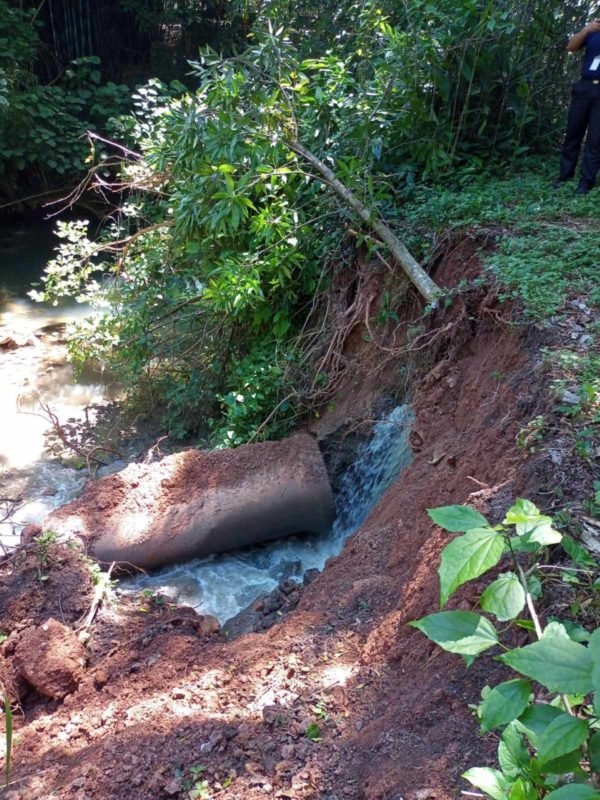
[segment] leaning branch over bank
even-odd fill
[[[290,148],[319,172],[326,182],[348,205],[386,244],[413,284],[428,303],[435,304],[441,293],[441,289],[436,284],[419,264],[406,247],[395,235],[387,225],[378,218],[373,216],[372,212],[349,190],[321,160],[299,142],[295,141],[288,143]]]

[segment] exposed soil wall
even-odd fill
[[[470,502],[497,520],[513,495],[516,478],[521,489],[532,489],[515,446],[515,435],[541,402],[541,377],[532,380],[538,358],[533,336],[507,324],[493,297],[471,294],[427,322],[434,335],[415,390],[414,460],[335,560],[305,588],[297,608],[266,632],[244,635],[232,641],[196,630],[191,614],[163,603],[130,601],[101,609],[90,639],[87,673],[78,689],[62,703],[27,697],[15,752],[14,783],[6,795],[11,800],[41,798],[104,800],[186,798],[203,779],[210,797],[232,800],[317,798],[327,800],[448,800],[457,797],[461,770],[493,758],[496,742],[480,738],[467,704],[477,702],[485,680],[478,664],[466,672],[460,658],[441,652],[405,623],[436,609],[438,593],[436,567],[447,537],[428,519],[426,508],[442,504]],[[472,244],[439,267],[435,278],[443,283],[455,282],[477,264]],[[471,609],[476,586],[459,593],[454,604]],[[341,407],[352,401],[343,397],[332,413],[342,418]],[[330,419],[322,421],[323,432],[336,426]],[[0,608],[0,629],[8,609]],[[3,647],[9,658],[11,637]],[[366,355],[376,360],[376,348]]]

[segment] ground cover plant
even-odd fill
[[[600,304],[600,292],[597,267],[600,262],[600,222],[595,211],[595,195],[579,197],[573,195],[574,184],[569,184],[559,191],[552,189],[552,168],[537,161],[525,161],[511,165],[508,176],[487,172],[478,176],[468,172],[442,184],[405,190],[405,203],[400,210],[398,223],[418,256],[425,259],[438,244],[439,238],[453,231],[465,231],[466,235],[480,237],[482,259],[490,277],[498,283],[501,299],[516,299],[528,320],[539,321],[548,320],[559,311],[568,297],[583,297],[593,306]]]
[[[496,658],[519,676],[482,690],[482,701],[476,709],[482,733],[499,732],[498,768],[472,767],[463,776],[493,800],[534,800],[545,797],[555,800],[589,800],[600,797],[596,782],[600,767],[600,627],[590,631],[568,619],[549,619],[544,625],[539,611],[548,572],[537,569],[549,547],[561,545],[572,560],[571,576],[587,575],[590,593],[597,591],[597,563],[582,546],[553,527],[553,518],[543,514],[528,500],[519,499],[507,512],[503,524],[492,526],[480,513],[467,506],[448,506],[429,510],[432,520],[447,531],[461,533],[443,549],[439,568],[441,608],[445,606],[459,587],[482,576],[502,562],[510,571],[501,572],[479,595],[479,604],[484,614],[461,610],[441,611],[410,623],[443,649],[461,655],[468,666],[485,651],[498,648],[504,652]],[[523,646],[513,647],[515,629],[528,630],[533,641]]]

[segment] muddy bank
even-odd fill
[[[477,662],[468,672],[459,658],[440,651],[405,623],[438,607],[436,567],[447,536],[431,523],[425,508],[468,501],[496,522],[517,491],[537,501],[536,490],[551,480],[552,463],[540,455],[525,461],[514,440],[524,424],[547,407],[544,373],[540,371],[538,353],[542,334],[509,327],[492,294],[463,296],[430,322],[436,337],[418,365],[419,380],[415,385],[414,460],[337,557],[303,591],[294,611],[279,608],[281,622],[260,633],[251,633],[232,639],[195,630],[189,613],[163,599],[140,596],[102,605],[90,633],[86,671],[78,689],[61,703],[34,697],[26,699],[15,751],[14,782],[6,796],[12,800],[53,797],[57,800],[187,800],[196,789],[218,800],[401,800],[452,800],[457,796],[462,769],[493,760],[498,742],[481,738],[467,704],[479,701],[481,687],[495,676]],[[459,270],[443,264],[436,277],[443,283],[464,272],[464,259]],[[18,563],[3,563],[2,583],[20,579]],[[477,586],[457,593],[456,605],[471,608]],[[10,609],[24,628],[36,621],[23,606]],[[1,648],[9,658],[12,634]],[[0,628],[8,617],[4,606],[0,607]],[[29,565],[31,581],[36,581],[34,559]],[[48,602],[59,606],[60,595],[52,594]],[[334,424],[324,419],[323,431]]]

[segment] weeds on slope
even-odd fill
[[[549,175],[538,170],[524,172],[509,178],[488,175],[459,177],[451,187],[417,187],[407,192],[399,223],[406,231],[412,247],[424,260],[431,254],[439,237],[449,230],[468,230],[472,235],[485,234],[493,239],[493,249],[487,245],[482,257],[486,270],[500,285],[502,299],[519,299],[525,316],[530,320],[543,321],[558,313],[569,295],[585,296],[590,305],[600,306],[600,221],[596,212],[600,189],[582,197],[573,194],[575,183],[568,184],[557,191],[552,188]]]

